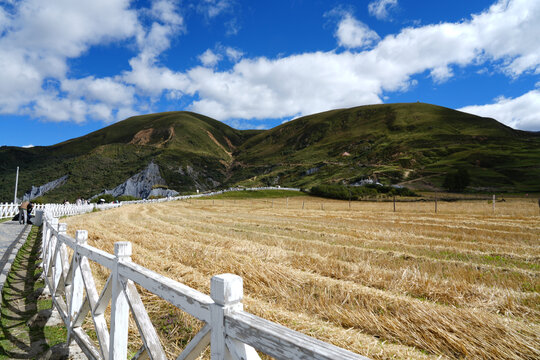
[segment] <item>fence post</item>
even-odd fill
[[[47,238],[48,232],[49,223],[50,219],[48,217],[47,213],[44,212],[43,216],[44,216],[42,231],[41,253],[41,255],[42,261],[39,266],[44,269],[45,269],[44,265],[44,263],[46,259],[46,248],[48,244],[48,236]],[[45,270],[44,271],[43,275],[45,275]]]
[[[46,257],[44,271],[46,271],[45,275],[50,278],[50,276],[52,257],[55,245],[55,241],[53,241],[53,229],[56,230],[58,229],[58,218],[53,218],[49,220],[49,225],[47,226],[46,239],[46,247],[45,249],[46,253]],[[48,289],[51,291],[52,293],[52,289]]]
[[[129,316],[129,305],[127,301],[118,271],[118,262],[131,261],[132,247],[131,242],[116,242],[114,245],[114,251],[116,258],[116,265],[112,270],[112,288],[111,307],[109,360],[127,359],[128,334]]]
[[[211,308],[211,360],[221,360],[231,358],[230,352],[234,352],[236,356],[231,357],[249,360],[260,359],[257,353],[252,347],[232,339],[226,337],[224,322],[225,315],[231,312],[244,310],[242,302],[243,296],[243,281],[241,277],[233,274],[223,274],[212,277],[211,282],[211,297],[215,303]]]
[[[61,248],[66,245],[62,244],[61,243],[60,247],[56,253],[56,257],[53,260],[54,263],[53,282],[54,291],[50,293],[54,296],[62,275],[64,267],[63,258]],[[67,231],[67,223],[58,223],[58,235],[66,235]],[[60,242],[58,236],[56,239],[55,248],[51,249],[51,254],[54,256],[55,249]]]
[[[70,325],[68,329],[68,334],[67,343],[70,343],[71,332],[73,324],[83,303],[84,287],[81,270],[79,266],[81,257],[78,253],[78,246],[86,244],[88,237],[88,232],[85,230],[77,230],[75,238],[76,242],[75,248],[73,253],[72,264],[71,295],[71,299],[68,299]]]

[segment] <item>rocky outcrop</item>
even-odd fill
[[[166,185],[165,180],[161,177],[158,165],[152,162],[144,170],[134,175],[112,190],[105,190],[103,194],[110,194],[116,197],[124,195],[128,195],[140,198],[147,198],[150,196],[174,196],[178,194],[176,191],[162,188],[152,189],[156,185]],[[156,194],[160,194],[162,193],[166,195],[153,195]]]
[[[197,189],[203,191],[209,190],[217,187],[222,184],[209,176],[205,176],[204,172],[198,171],[189,165],[186,165],[185,170],[181,165],[176,172],[181,175],[189,177]]]
[[[177,191],[169,189],[157,188],[153,188],[155,189],[152,189],[148,197],[171,197],[175,196],[179,194]]]
[[[34,199],[45,194],[46,193],[62,185],[67,181],[68,175],[65,175],[65,176],[47,183],[38,187],[32,186],[31,190],[25,193],[23,197],[23,200],[27,200],[29,201]]]

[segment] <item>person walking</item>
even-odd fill
[[[28,221],[28,209],[30,205],[30,202],[28,201],[24,201],[19,207],[19,224],[26,224]]]

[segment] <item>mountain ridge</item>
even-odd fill
[[[67,182],[44,196],[50,201],[81,196],[88,197],[116,187],[135,174],[144,170],[151,162],[155,162],[170,189],[183,192],[233,186],[277,185],[303,187],[336,182],[353,183],[365,178],[374,178],[389,183],[404,183],[418,189],[440,189],[445,174],[459,167],[466,167],[472,175],[472,189],[478,191],[540,191],[540,186],[534,179],[540,178],[540,134],[513,129],[489,118],[485,118],[434,105],[419,103],[400,103],[362,106],[328,111],[299,118],[267,130],[237,130],[217,120],[191,112],[170,112],[135,116],[80,137],[49,146],[30,148],[0,147],[0,200],[7,202],[12,196],[15,166],[21,166],[20,190],[24,191],[69,174]]]

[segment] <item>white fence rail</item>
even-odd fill
[[[256,349],[277,359],[366,360],[367,358],[323,342],[243,311],[243,286],[241,277],[230,274],[214,276],[211,280],[211,295],[206,295],[136,264],[131,261],[131,242],[116,242],[113,255],[87,245],[88,232],[77,229],[75,239],[66,235],[67,226],[59,223],[49,212],[45,212],[43,226],[43,266],[46,283],[51,293],[54,305],[58,310],[68,330],[68,341],[75,340],[90,359],[126,359],[128,340],[128,319],[130,312],[135,322],[144,345],[132,359],[166,359],[162,346],[135,286],[137,284],[205,323],[203,327],[176,359],[181,360],[196,359],[209,344],[212,360],[223,359],[248,360],[259,359]],[[89,261],[93,261],[110,270],[110,275],[101,293],[97,292]],[[92,320],[97,338],[95,343],[82,328],[83,321],[89,316]],[[111,302],[110,329],[103,313]],[[68,248],[72,249],[70,258]]]
[[[123,203],[114,203],[112,204],[91,204],[87,205],[65,204],[36,204],[33,209],[31,214],[36,214],[36,212],[40,210],[49,212],[54,217],[60,217],[81,214],[91,212],[95,209],[104,210],[121,206]],[[0,204],[0,219],[13,217],[19,213],[19,208],[20,204],[10,203]]]
[[[3,203],[1,204],[0,205],[0,219],[14,217],[19,211],[18,207],[19,205],[18,204],[10,203]]]
[[[125,201],[121,203],[125,204],[150,203],[163,202],[196,198],[206,197],[218,195],[225,193],[231,192],[250,191],[273,190],[300,191],[302,189],[294,188],[272,187],[261,187],[257,188],[231,188],[223,190],[202,193],[200,194],[188,195],[184,195],[172,197],[167,197],[155,199],[139,200]]]
[[[81,214],[93,211],[94,209],[103,210],[117,207],[123,204],[156,203],[179,200],[183,200],[191,198],[199,198],[217,195],[229,192],[248,191],[273,190],[301,191],[297,188],[267,187],[261,187],[259,188],[231,188],[224,190],[209,192],[193,195],[187,195],[154,199],[126,201],[118,203],[102,204],[77,205],[75,204],[35,204],[33,211],[33,215],[38,210],[47,210],[51,213],[53,217],[57,217]],[[0,203],[0,219],[14,217],[19,211],[19,204],[11,203]]]

